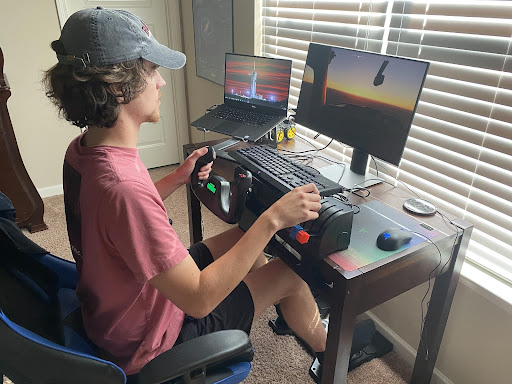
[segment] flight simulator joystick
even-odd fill
[[[191,176],[191,186],[192,190],[198,199],[212,212],[218,217],[227,223],[232,224],[238,223],[240,219],[245,206],[247,195],[252,184],[252,174],[248,171],[239,166],[234,170],[234,179],[231,183],[219,175],[212,171],[207,180],[199,180],[198,173],[201,168],[216,158],[215,150],[211,147],[208,147],[208,152],[197,160],[196,164]]]

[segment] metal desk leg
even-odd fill
[[[448,270],[436,278],[431,296],[430,303],[419,345],[416,359],[410,383],[413,384],[422,383],[429,384],[431,380],[434,368],[453,299],[472,230],[472,226],[462,221],[457,224],[462,231],[462,237],[453,249],[452,258],[449,265]]]

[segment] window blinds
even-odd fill
[[[293,59],[293,65],[290,98],[291,107],[296,107],[309,43],[314,42],[430,61],[431,64],[400,167],[384,164],[386,170],[417,191],[423,197],[434,201],[440,210],[463,218],[475,225],[467,257],[469,263],[512,285],[512,1],[418,1],[262,0],[262,55]],[[351,151],[336,143],[332,149],[350,156]],[[307,128],[299,127],[298,131],[311,137],[311,132]]]

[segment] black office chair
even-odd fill
[[[238,330],[221,331],[197,338],[172,348],[150,362],[136,375],[127,378],[124,372],[112,362],[98,357],[95,347],[84,334],[78,302],[75,292],[77,274],[75,264],[50,254],[25,236],[13,221],[0,217],[0,381],[6,374],[15,384],[34,383],[55,384],[126,383],[130,384],[185,383],[238,383],[246,378],[250,370],[253,350],[246,333]]]

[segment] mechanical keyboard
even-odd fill
[[[253,175],[273,186],[284,194],[296,187],[312,183],[316,184],[321,196],[329,196],[343,191],[343,187],[331,180],[321,175],[319,171],[311,167],[301,164],[278,152],[277,149],[264,145],[260,145],[240,149],[229,152],[229,155],[245,168],[253,173]]]

